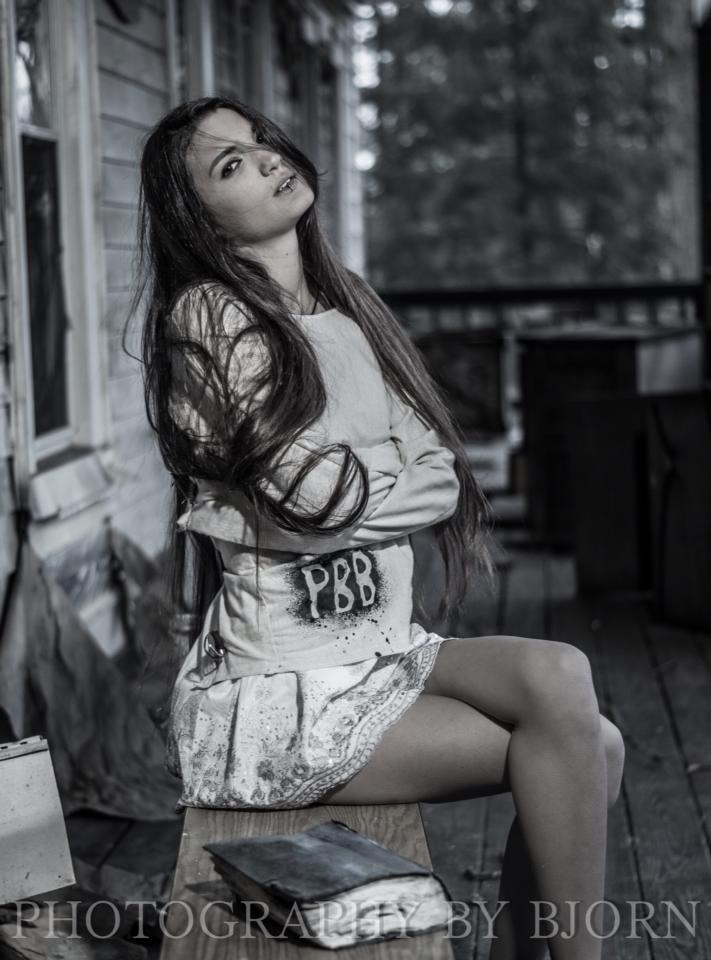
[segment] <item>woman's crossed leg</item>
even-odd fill
[[[388,729],[363,770],[321,802],[352,804],[449,801],[511,791],[517,812],[506,844],[499,899],[511,902],[497,916],[490,960],[519,960],[546,957],[546,942],[554,960],[599,960],[602,942],[594,909],[584,921],[589,906],[604,897],[607,810],[619,793],[624,757],[623,740],[616,726],[600,715],[587,656],[569,643],[503,636],[450,639],[443,643],[422,694],[398,722]],[[547,911],[556,910],[560,931],[544,940],[528,939],[534,929],[532,900],[542,900]],[[572,901],[578,901],[574,934],[567,938]],[[551,928],[544,922],[540,928],[545,935]]]

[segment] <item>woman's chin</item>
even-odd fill
[[[314,200],[312,193],[307,202],[304,202],[297,204],[295,202],[290,212],[294,218],[294,222],[298,222],[305,213],[313,206]]]
[[[302,208],[302,212],[308,209],[314,203],[315,197],[313,192],[309,185],[303,181],[298,181],[298,185],[295,190],[293,196],[293,205],[298,206]]]

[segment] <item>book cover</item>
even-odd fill
[[[401,856],[339,821],[331,820],[298,834],[257,837],[207,844],[205,848],[274,894],[286,900],[316,900],[325,899],[378,880],[414,875],[429,876],[432,872],[422,865]]]
[[[445,885],[429,868],[398,854],[339,821],[330,820],[297,834],[254,837],[206,844],[205,849],[211,853],[217,870],[241,899],[260,900],[269,907],[271,921],[283,920],[296,904],[309,932],[309,938],[322,946],[334,948],[359,942],[427,932],[447,924],[451,917],[450,897]],[[339,908],[336,914],[323,910],[324,905]]]

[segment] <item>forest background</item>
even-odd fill
[[[365,175],[368,278],[379,289],[470,288],[490,286],[585,284],[698,279],[700,269],[695,33],[689,4],[673,0],[478,0],[401,0],[356,5],[357,66],[363,145],[358,162]]]

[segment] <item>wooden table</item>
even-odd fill
[[[160,960],[250,960],[254,958],[323,960],[331,951],[285,939],[268,938],[262,934],[255,918],[249,926],[239,921],[227,906],[215,902],[232,900],[229,890],[213,868],[210,856],[202,847],[205,843],[242,837],[299,832],[328,819],[340,820],[406,857],[432,867],[418,804],[350,806],[332,805],[282,811],[227,811],[191,808],[187,810]],[[341,960],[450,960],[454,956],[445,928],[432,933],[341,949],[333,953]],[[234,924],[233,933],[220,940],[229,930],[228,923]],[[180,936],[188,928],[190,917],[193,921],[192,929]]]
[[[707,632],[711,632],[711,593],[708,586],[711,573],[711,390],[673,396],[659,396],[651,398],[647,421],[649,441],[652,517],[653,598],[655,615],[668,622]]]
[[[575,324],[531,330],[520,336],[522,401],[529,523],[534,535],[551,542],[570,543],[573,535],[573,504],[571,480],[571,445],[577,441],[575,411],[570,401],[626,395],[646,396],[652,393],[681,392],[699,388],[703,380],[703,331],[697,328],[638,328],[627,326],[606,326],[590,322],[580,322]]]
[[[570,419],[574,426],[574,436],[570,438],[570,463],[569,470],[572,529],[578,590],[581,595],[620,590],[644,590],[650,588],[652,577],[648,463],[645,420],[649,398],[633,394],[613,395],[569,402]]]

